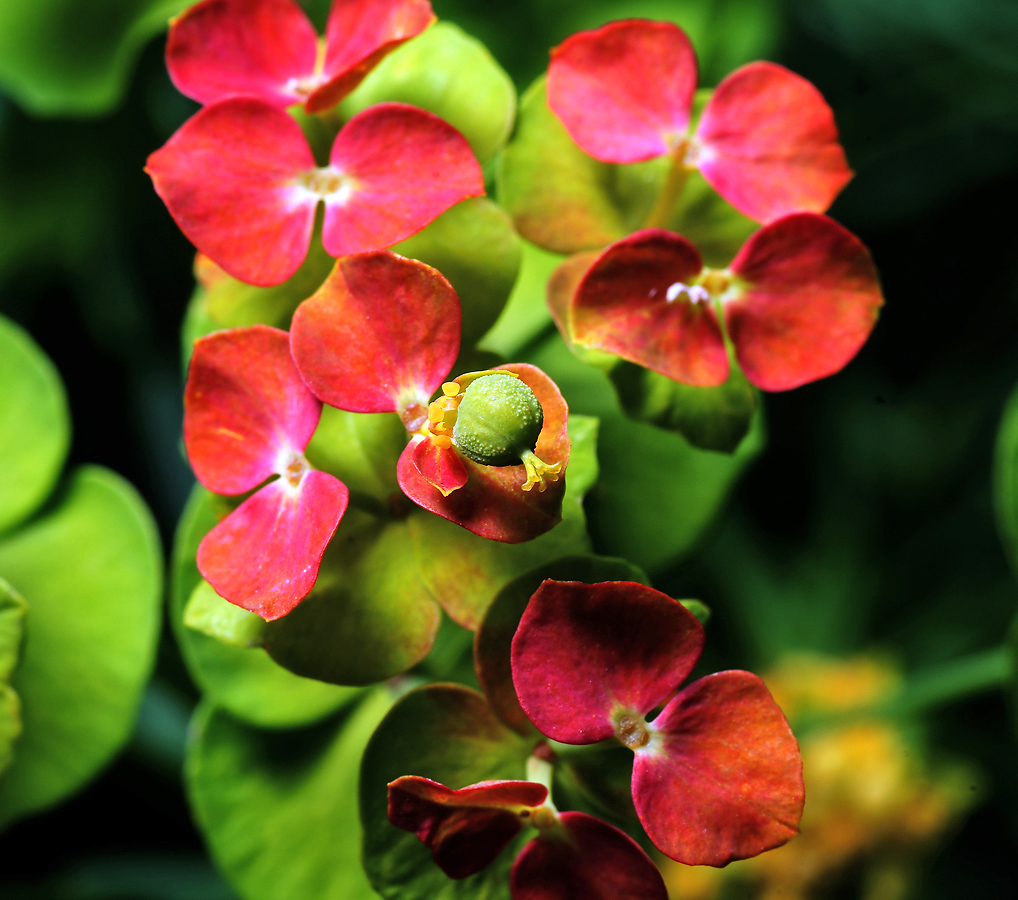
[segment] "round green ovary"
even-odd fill
[[[459,406],[453,433],[453,439],[458,450],[470,459],[483,465],[504,466],[520,464],[523,451],[534,449],[543,424],[543,410],[532,390],[520,379],[508,374],[492,374],[483,376],[470,383]]]

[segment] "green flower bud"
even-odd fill
[[[521,464],[525,454],[532,454],[543,425],[543,410],[533,391],[519,378],[509,374],[495,373],[482,376],[472,381],[467,387],[458,408],[453,434],[453,440],[458,451],[475,462],[491,466],[507,466]]]

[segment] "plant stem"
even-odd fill
[[[682,193],[692,169],[686,165],[685,160],[687,142],[683,141],[671,154],[671,164],[664,184],[655,204],[644,223],[644,228],[664,228],[673,214],[676,204]]]

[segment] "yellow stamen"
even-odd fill
[[[529,493],[536,485],[541,493],[545,492],[547,488],[546,480],[554,483],[559,480],[562,465],[561,461],[550,465],[544,462],[532,451],[526,450],[520,455],[526,470],[527,478],[521,489]]]

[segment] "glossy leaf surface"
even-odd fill
[[[13,761],[15,744],[22,731],[20,698],[10,683],[22,651],[27,604],[4,580],[0,578],[0,779]]]
[[[616,719],[623,714],[643,716],[670,697],[691,672],[703,649],[704,630],[692,614],[669,596],[634,582],[609,582],[595,585],[547,580],[537,589],[524,613],[512,643],[513,682],[523,710],[544,735],[565,743],[584,744],[603,740],[616,732]]]
[[[0,460],[0,534],[16,525],[37,508],[50,492],[60,472],[70,442],[70,424],[64,388],[54,367],[26,332],[5,317],[0,317]]]
[[[0,785],[0,824],[49,806],[81,787],[105,765],[131,734],[141,695],[152,665],[160,622],[161,554],[153,520],[133,488],[113,473],[96,467],[82,467],[71,476],[56,505],[26,528],[0,542],[0,573],[29,604],[30,620],[22,658],[12,684],[21,698],[24,729],[13,764]]]

